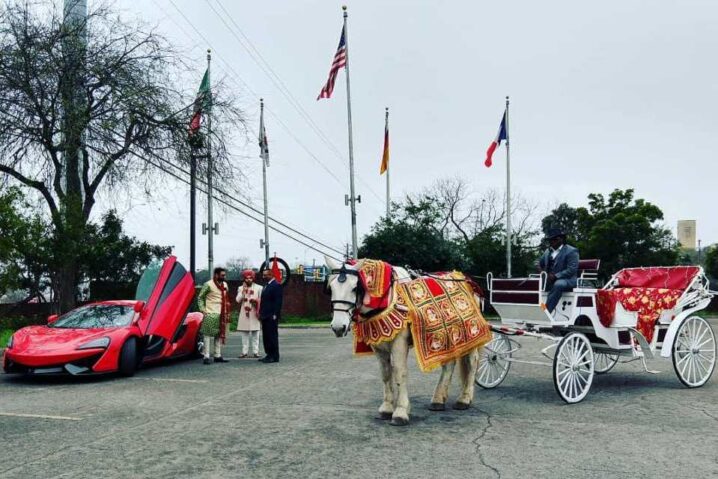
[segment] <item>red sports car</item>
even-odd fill
[[[47,325],[26,327],[16,331],[10,339],[4,354],[3,367],[6,373],[35,374],[64,374],[79,375],[118,372],[129,377],[143,363],[198,353],[203,338],[199,330],[202,320],[202,313],[187,313],[194,295],[194,280],[173,255],[159,267],[150,267],[143,274],[139,282],[135,300],[106,301],[84,305],[61,316],[50,316]]]

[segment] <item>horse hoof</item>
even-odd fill
[[[445,408],[445,404],[432,402],[429,406],[428,409],[431,411],[445,411],[446,407]]]
[[[406,426],[409,424],[409,420],[405,418],[397,417],[393,417],[390,423],[393,426]]]
[[[457,402],[453,405],[453,409],[458,410],[465,410],[469,409],[470,405],[469,403]]]
[[[378,418],[378,419],[383,420],[388,420],[392,419],[392,413],[390,412],[380,412]]]

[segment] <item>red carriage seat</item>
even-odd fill
[[[611,326],[615,318],[616,304],[620,303],[625,310],[637,313],[637,328],[649,342],[652,340],[655,324],[663,312],[674,308],[680,298],[699,273],[700,268],[693,266],[671,267],[629,268],[621,271],[614,276],[615,282],[610,289],[598,291],[597,300],[597,310],[601,323],[607,327]]]
[[[598,287],[598,274],[600,267],[600,259],[579,259],[578,275],[578,287]]]
[[[685,290],[695,278],[700,270],[698,266],[677,266],[675,267],[663,267],[631,268],[623,269],[616,275],[617,287],[628,288],[634,287],[653,288]]]
[[[585,274],[597,274],[599,270],[600,266],[600,259],[580,259],[579,262],[578,272],[578,276],[581,277]]]

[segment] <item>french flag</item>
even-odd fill
[[[500,125],[499,130],[495,139],[490,145],[487,150],[486,154],[485,167],[492,167],[492,157],[495,151],[502,141],[507,141],[508,137],[506,126],[506,118],[507,112],[505,111]]]

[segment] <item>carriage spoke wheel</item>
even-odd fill
[[[619,355],[615,354],[602,352],[598,352],[594,351],[594,368],[595,374],[604,374],[610,371],[617,363],[619,359]]]
[[[571,332],[562,339],[558,345],[554,359],[553,368],[554,383],[556,390],[562,399],[568,403],[577,403],[583,400],[590,390],[594,374],[594,355],[590,342],[585,335],[575,332]]]
[[[475,376],[475,383],[485,389],[491,389],[497,387],[505,378],[510,368],[511,364],[508,360],[511,356],[511,342],[505,335],[499,334],[494,334],[494,338],[481,350],[479,358],[479,366]]]
[[[697,316],[693,316],[686,319],[680,326],[675,339],[672,352],[672,358],[675,371],[680,381],[689,388],[699,387],[706,383],[712,374],[716,363],[716,341],[715,336],[709,324],[704,319]]]

